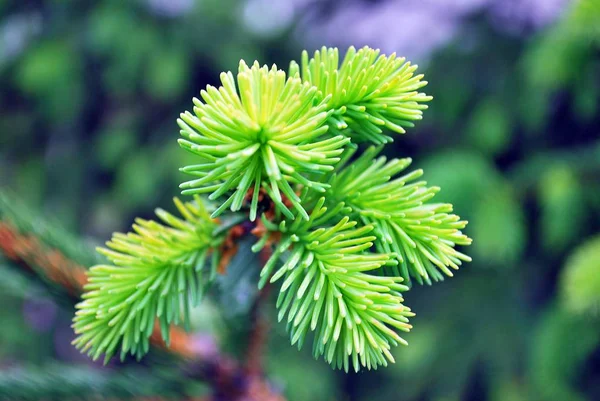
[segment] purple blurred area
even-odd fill
[[[425,60],[430,53],[450,42],[463,27],[464,23],[475,16],[482,15],[498,30],[515,34],[527,34],[554,22],[566,8],[570,0],[384,0],[380,1],[274,0],[248,0],[244,7],[244,20],[248,27],[257,33],[266,35],[275,33],[292,24],[297,16],[301,18],[295,29],[296,39],[310,48],[317,48],[321,46],[354,47],[368,46],[381,49],[385,53],[395,52],[412,60]]]

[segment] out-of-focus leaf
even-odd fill
[[[596,61],[589,64],[586,72],[582,72],[579,85],[577,85],[577,89],[574,93],[574,105],[575,111],[580,119],[587,122],[593,119],[596,115],[600,105],[600,77],[598,73],[600,70],[600,61]]]
[[[496,100],[488,100],[477,106],[470,119],[468,124],[467,131],[469,142],[474,145],[483,152],[492,156],[496,155],[504,151],[511,142],[513,132],[510,117],[506,114],[505,107]]]
[[[523,384],[516,379],[495,383],[492,387],[490,397],[490,401],[529,401],[533,399]]]
[[[577,314],[588,313],[598,316],[600,315],[600,235],[588,240],[575,249],[566,262],[562,272],[560,284],[562,301],[565,307],[570,311]]]
[[[151,205],[156,198],[160,195],[157,190],[163,174],[163,169],[161,165],[157,163],[157,159],[152,149],[140,150],[130,155],[119,168],[114,189],[115,195],[119,200],[121,204],[128,208],[131,208],[137,205]]]
[[[555,89],[570,82],[576,77],[582,66],[586,62],[587,52],[590,50],[588,44],[580,41],[572,40],[570,36],[565,35],[564,29],[557,29],[541,37],[538,45],[532,47],[525,56],[524,61],[524,67],[526,82],[534,88],[549,89]]]
[[[419,328],[406,336],[409,346],[396,348],[393,353],[396,363],[388,367],[385,371],[386,377],[388,381],[400,379],[404,382],[411,384],[405,386],[403,390],[403,396],[409,399],[414,399],[427,392],[440,384],[437,380],[433,381],[428,376],[431,372],[436,370],[436,366],[439,361],[441,351],[439,346],[442,342],[442,338],[443,334],[442,329],[443,324],[428,324],[424,321],[419,324]]]
[[[46,179],[43,162],[39,158],[33,157],[21,161],[14,177],[11,178],[13,179],[12,186],[16,192],[28,199],[29,203],[37,205],[41,205],[46,187]]]
[[[529,369],[529,374],[534,393],[541,399],[548,401],[585,401],[589,399],[578,391],[575,385],[582,364],[589,355],[600,343],[600,326],[593,322],[557,308],[550,308],[539,324],[531,342],[531,351]]]
[[[156,51],[152,53],[146,65],[146,73],[144,82],[146,90],[152,95],[158,99],[167,100],[171,99],[182,93],[185,86],[189,81],[189,66],[185,51],[183,49],[175,48],[160,51]]]
[[[469,101],[474,96],[476,89],[474,85],[465,85],[461,83],[472,80],[472,77],[467,76],[471,73],[459,65],[451,61],[453,53],[440,55],[436,58],[436,62],[431,64],[425,74],[428,77],[444,77],[444,79],[436,79],[436,84],[429,87],[428,90],[434,99],[425,119],[425,121],[437,120],[444,128],[453,127],[463,119],[465,114],[469,112]],[[440,132],[440,135],[457,135],[453,132],[449,132],[445,129]]]
[[[161,43],[161,36],[158,29],[151,24],[145,19],[139,17],[134,9],[130,9],[125,5],[114,6],[108,3],[102,5],[92,13],[88,27],[88,36],[92,50],[103,58],[106,64],[102,71],[105,86],[112,97],[125,97],[135,94],[143,80],[144,72],[144,66],[155,52],[155,48]],[[130,26],[132,28],[127,30],[127,40],[123,39],[123,29]]]
[[[581,186],[576,175],[567,166],[558,165],[549,169],[541,178],[538,191],[540,199],[541,213],[540,228],[543,245],[547,251],[554,253],[562,251],[574,241],[582,228],[586,209]]]
[[[600,170],[600,141],[595,141],[571,149],[556,149],[549,151],[530,153],[527,158],[513,166],[510,172],[507,174],[514,188],[520,192],[526,192],[537,187],[540,181],[540,177],[544,176],[549,170],[558,166],[564,166],[578,175],[591,175]],[[596,180],[591,179],[584,187],[587,191],[587,195],[594,195],[593,186]]]
[[[471,393],[467,389],[475,371],[494,372],[489,375],[484,372],[485,380],[507,380],[522,363],[522,358],[519,354],[525,347],[523,334],[527,329],[525,323],[530,320],[519,293],[520,285],[518,279],[511,282],[502,279],[506,273],[495,270],[472,270],[468,265],[463,273],[451,281],[452,285],[444,284],[427,288],[415,287],[408,293],[411,307],[417,314],[413,321],[415,328],[406,336],[409,346],[398,349],[394,354],[397,362],[383,371],[388,382],[402,382],[402,399],[417,400],[431,400],[433,395],[461,394],[466,400]],[[397,389],[393,386],[386,386],[380,390],[381,399],[397,400]],[[448,366],[452,366],[452,373],[448,372]],[[462,311],[458,316],[454,311]]]
[[[525,88],[520,109],[522,118],[529,128],[536,129],[542,128],[543,119],[548,117],[547,113],[554,93],[560,90],[569,90],[574,93],[580,108],[579,113],[584,115],[598,101],[593,99],[598,83],[585,82],[587,76],[585,72],[589,69],[593,72],[591,76],[597,78],[597,69],[591,68],[597,62],[593,56],[595,49],[595,44],[600,38],[600,30],[598,22],[600,11],[597,0],[578,0],[570,3],[567,16],[560,21],[555,28],[540,34],[525,51],[522,60],[521,70],[525,79]],[[584,92],[591,92],[587,96]]]
[[[89,22],[87,26],[88,30],[86,39],[88,39],[90,44],[90,48],[94,53],[109,54],[113,51],[115,46],[122,46],[125,44],[123,40],[123,28],[132,26],[136,22],[134,16],[127,6],[116,7],[108,1],[103,3],[98,3],[98,7],[94,8],[90,14],[89,18]]]
[[[527,91],[515,100],[519,105],[518,109],[522,112],[518,115],[519,119],[519,122],[523,124],[528,134],[532,136],[542,136],[545,125],[548,121],[547,117],[550,107],[549,100],[553,99],[552,90],[537,88],[534,90]]]
[[[467,232],[474,240],[472,247],[472,257],[484,264],[492,264],[496,265],[511,263],[519,258],[524,248],[526,236],[524,215],[512,189],[495,168],[484,158],[478,154],[457,151],[449,153],[436,154],[421,164],[425,172],[424,176],[429,184],[438,185],[443,188],[439,198],[453,204],[455,212],[470,221]]]
[[[26,54],[22,61],[20,70],[17,78],[21,88],[28,94],[44,95],[48,94],[58,87],[57,85],[66,81],[68,76],[72,78],[77,66],[73,63],[78,59],[74,51],[64,42],[55,40],[41,43]]]
[[[431,349],[435,347],[436,343],[441,340],[440,334],[433,324],[427,325],[426,321],[419,325],[418,332],[406,335],[410,342],[410,346],[396,348],[393,353],[397,363],[391,367],[393,370],[407,372],[413,371],[419,369],[433,361],[435,355],[431,354]]]
[[[480,198],[475,206],[472,219],[470,223],[471,235],[475,239],[472,250],[473,260],[478,259],[485,264],[501,265],[508,268],[520,258],[525,245],[526,237],[525,220],[521,206],[516,200],[510,187],[499,187],[487,192]]]
[[[105,129],[96,137],[95,150],[96,161],[105,168],[110,169],[114,169],[121,160],[127,155],[133,153],[136,142],[135,132],[126,128],[120,127],[110,127],[110,126]]]
[[[61,122],[65,119],[76,117],[82,105],[81,69],[80,60],[74,48],[65,40],[49,40],[39,44],[30,51],[26,53],[20,64],[17,74],[16,80],[22,91],[38,100],[38,104],[53,120]]]
[[[282,344],[273,344],[273,339],[269,347],[265,364],[268,376],[277,386],[282,388],[284,394],[289,395],[289,401],[300,401],[316,399],[329,400],[340,400],[335,372],[327,366],[314,359],[307,348],[301,352],[289,346],[288,334],[282,333],[278,338],[282,340]]]
[[[597,21],[600,21],[600,3],[596,0],[578,0],[574,5],[567,21],[570,29],[573,35],[579,35],[582,40],[600,40],[600,26]]]
[[[503,181],[502,176],[489,161],[480,154],[457,150],[452,150],[434,154],[421,162],[416,159],[415,164],[424,169],[424,179],[431,185],[441,186],[442,190],[439,195],[440,201],[452,203],[454,207],[454,211],[462,217],[471,219],[473,215],[472,211],[479,198],[483,197],[488,191],[499,186]],[[467,227],[467,233],[471,232]]]

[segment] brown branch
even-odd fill
[[[46,247],[34,235],[21,234],[9,223],[0,221],[0,250],[4,253],[7,258],[16,262],[22,267],[32,272],[43,274],[45,278],[61,287],[71,296],[78,297],[87,281],[87,276],[86,269],[78,264],[70,260],[57,250]]]
[[[184,370],[189,377],[206,381],[213,387],[215,400],[242,401],[284,401],[283,397],[271,388],[261,374],[250,374],[235,360],[216,351],[209,351],[197,346],[194,338],[178,327],[172,326],[170,330],[171,345],[167,347],[162,338],[159,326],[155,325],[151,338],[151,344],[187,361]],[[54,284],[60,286],[72,297],[79,298],[87,281],[87,269],[68,258],[58,250],[47,246],[35,236],[20,232],[9,223],[0,220],[0,251],[17,265],[38,275],[43,276]]]
[[[267,285],[260,292],[253,306],[251,313],[251,328],[248,346],[246,353],[246,370],[250,375],[259,376],[264,373],[263,362],[263,358],[267,340],[268,340],[269,322],[264,313],[263,307],[268,298],[271,286]]]
[[[264,312],[264,305],[268,300],[270,293],[271,287],[268,283],[260,292],[254,304],[251,313],[251,319],[252,329],[250,333],[248,346],[246,354],[246,368],[249,374],[254,375],[262,375],[264,372],[263,362],[264,350],[268,341],[269,321]],[[259,256],[263,265],[268,261],[272,254],[271,246],[265,246],[262,250]],[[252,229],[252,234],[259,236],[266,235],[267,231],[262,231],[264,227],[260,221],[256,228]]]

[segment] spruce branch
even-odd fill
[[[338,48],[323,48],[314,52],[312,59],[304,50],[300,65],[292,61],[290,67],[290,76],[301,76],[303,81],[311,83],[319,89],[319,98],[324,100],[332,112],[328,118],[329,132],[333,135],[341,134],[350,136],[354,142],[372,142],[376,144],[383,144],[393,141],[392,137],[383,133],[383,128],[398,133],[405,133],[405,128],[414,126],[414,121],[422,120],[422,113],[428,106],[422,103],[430,101],[432,97],[420,92],[421,88],[427,85],[427,81],[422,81],[423,75],[414,75],[417,67],[393,54],[389,56],[383,55],[377,50],[366,47],[357,50],[353,47],[349,48],[340,65]]]
[[[203,206],[200,198],[196,197],[194,202],[184,203],[175,198],[174,202],[183,218],[179,218],[161,209],[156,210],[156,214],[163,223],[138,219],[133,226],[134,233],[125,234],[116,233],[105,249],[98,249],[115,265],[98,265],[91,268],[82,303],[78,304],[73,326],[78,335],[73,344],[96,360],[103,353],[107,362],[121,343],[121,359],[129,352],[139,358],[149,350],[149,340],[157,317],[163,338],[169,345],[169,328],[171,323],[188,323],[190,306],[199,302],[207,285],[212,281],[216,272],[217,258],[213,257],[212,269],[207,272],[205,266],[209,252],[216,256],[215,248],[219,243],[220,238],[212,238],[216,225]]]
[[[377,237],[375,245],[378,252],[393,254],[398,261],[397,265],[390,266],[393,274],[402,276],[409,284],[412,276],[419,283],[444,280],[443,274],[452,277],[452,269],[457,270],[463,261],[471,261],[470,257],[456,250],[455,245],[470,245],[471,239],[462,232],[468,223],[452,212],[452,204],[429,202],[441,188],[427,187],[425,181],[418,180],[423,174],[423,170],[417,170],[407,173],[403,173],[412,162],[410,158],[388,160],[383,156],[376,158],[381,148],[371,147],[356,160],[346,166],[340,165],[329,181],[331,187],[325,194],[330,204],[334,205],[338,202],[344,202],[351,210],[351,215],[366,226],[372,226]]]
[[[323,173],[331,171],[348,139],[340,135],[328,138],[323,137],[328,128],[325,122],[329,114],[326,107],[326,101],[317,101],[317,88],[294,77],[286,78],[286,74],[274,65],[270,69],[255,62],[250,68],[241,60],[236,80],[231,72],[221,74],[222,86],[217,89],[211,86],[201,92],[202,101],[194,97],[194,113],[182,113],[178,120],[182,137],[179,142],[182,147],[200,157],[200,164],[183,167],[181,171],[198,178],[182,183],[183,194],[211,193],[209,199],[217,199],[226,195],[226,200],[213,212],[213,217],[219,216],[228,206],[233,212],[241,209],[249,189],[253,190],[250,209],[250,220],[257,218],[259,189],[266,187],[283,212],[292,218],[292,214],[282,202],[282,194],[288,198],[293,206],[304,218],[309,218],[293,188],[298,183],[323,193],[327,185],[320,180],[309,180],[305,173]]]
[[[43,218],[34,213],[15,197],[0,192],[0,252],[15,266],[32,272],[55,287],[64,289],[69,295],[79,298],[87,281],[87,270],[84,264],[90,260],[96,260],[95,253],[66,231],[45,222]],[[217,351],[209,351],[197,345],[197,337],[187,333],[177,326],[171,325],[168,337],[171,342],[167,345],[163,338],[160,325],[156,322],[150,340],[152,345],[186,361],[182,368],[185,375],[195,380],[200,379],[209,383],[218,399],[222,398],[234,400],[264,400],[281,401],[285,399],[261,375],[250,372],[237,361]],[[8,389],[13,388],[12,377],[22,380],[17,375],[0,376],[0,394],[4,383]],[[225,233],[221,229],[228,225],[224,224],[214,231],[218,235]],[[48,396],[43,387],[39,385],[39,390]],[[150,391],[154,397],[156,392]],[[68,371],[60,369],[61,373]],[[34,395],[34,399],[40,398]]]
[[[6,257],[17,265],[36,274],[41,278],[54,286],[64,290],[70,296],[78,299],[81,295],[88,280],[87,276],[88,270],[77,260],[71,259],[63,254],[61,249],[51,247],[44,240],[33,234],[21,232],[13,226],[13,221],[1,219],[0,224],[0,250]],[[162,337],[160,326],[155,323],[153,332],[150,338],[152,344],[183,358],[194,358],[198,357],[193,345],[193,339],[180,329],[175,326],[171,326],[168,338],[172,340],[168,348]],[[19,219],[27,220],[27,216],[20,214]]]
[[[407,290],[411,277],[420,283],[440,280],[470,258],[455,249],[456,245],[468,245],[472,241],[460,231],[468,224],[452,213],[452,205],[429,202],[440,189],[417,180],[422,174],[421,169],[401,176],[412,160],[375,159],[380,149],[371,148],[356,160],[351,160],[359,142],[370,142],[380,145],[392,141],[383,129],[401,133],[420,119],[430,97],[418,91],[427,84],[404,59],[365,47],[357,51],[351,47],[340,64],[337,49],[322,48],[310,61],[305,51],[300,65],[291,63],[289,77],[275,66],[247,65],[241,60],[236,77],[230,72],[221,74],[221,87],[208,86],[194,102],[193,113],[185,112],[179,118],[181,147],[198,156],[199,163],[180,169],[195,178],[180,185],[183,194],[207,194],[219,204],[210,216],[205,210],[197,213],[193,206],[178,204],[184,219],[158,213],[165,224],[139,221],[132,235],[116,234],[108,249],[100,251],[116,266],[97,266],[91,270],[91,279],[73,325],[80,336],[74,343],[95,358],[104,353],[109,357],[120,343],[122,355],[129,352],[140,357],[147,349],[151,323],[157,316],[167,344],[169,323],[187,319],[188,297],[199,298],[200,284],[208,281],[203,266],[207,253],[213,253],[213,270],[225,274],[241,238],[251,233],[260,238],[252,250],[272,250],[272,254],[262,269],[258,286],[282,281],[278,298],[279,320],[286,319],[292,343],[301,347],[308,336],[314,335],[313,352],[338,368],[376,368],[393,360],[391,347],[405,342],[396,331],[410,331],[411,310],[403,305],[402,292]],[[234,212],[233,225],[218,226],[210,219],[228,212]]]
[[[407,290],[401,277],[388,277],[369,274],[390,261],[389,255],[366,252],[371,248],[376,237],[367,235],[373,230],[372,226],[357,227],[357,223],[344,216],[336,225],[323,225],[345,210],[343,203],[330,210],[324,207],[325,198],[320,198],[313,210],[309,220],[282,221],[278,227],[270,227],[282,234],[281,240],[261,272],[261,286],[270,276],[270,282],[283,280],[277,302],[279,322],[286,318],[292,344],[297,344],[301,348],[309,332],[315,332],[313,351],[315,357],[323,356],[332,366],[348,371],[350,364],[357,372],[362,366],[370,369],[394,360],[390,352],[391,347],[405,342],[393,329],[409,331],[408,317],[415,315],[404,305],[400,292]],[[275,270],[281,256],[284,260],[283,264]],[[259,242],[256,251],[262,246]]]

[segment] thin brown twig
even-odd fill
[[[251,314],[252,328],[249,338],[250,338],[246,355],[246,368],[249,374],[254,375],[260,375],[264,373],[263,359],[265,347],[268,340],[269,320],[265,315],[264,306],[268,299],[271,291],[271,287],[268,283],[260,292],[258,297],[253,306]],[[272,250],[270,246],[266,246],[261,251],[259,255],[261,263],[264,265],[272,255]],[[251,231],[253,235],[260,236],[268,234],[259,220],[259,224]]]
[[[250,376],[259,376],[264,374],[263,358],[268,338],[269,325],[269,321],[264,314],[264,305],[268,299],[271,287],[267,284],[260,292],[253,306],[251,313],[251,328],[246,356],[246,370]]]

